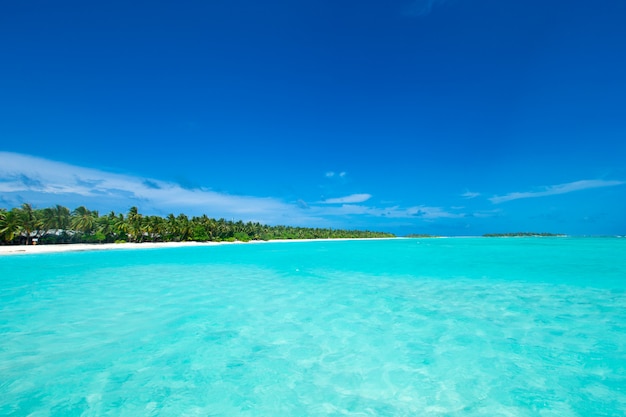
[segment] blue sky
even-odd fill
[[[56,203],[125,212],[134,204],[145,214],[183,213],[285,224],[385,230],[397,233],[476,235],[490,232],[543,231],[576,234],[626,234],[626,2],[460,0],[388,1],[279,1],[83,2],[22,1],[3,5],[0,27],[3,62],[0,66],[0,206],[11,207],[26,201],[43,208]]]

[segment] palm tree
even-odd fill
[[[141,241],[143,236],[142,225],[143,215],[139,214],[136,206],[132,206],[129,210],[127,217],[128,225],[128,231],[131,241]]]
[[[186,241],[190,240],[193,234],[192,226],[187,216],[181,213],[177,216],[176,221],[178,231],[178,235],[181,241]]]
[[[56,219],[52,208],[46,208],[42,210],[42,213],[41,220],[43,228],[47,230],[57,229],[56,224]]]
[[[161,217],[157,216],[149,216],[145,218],[143,226],[143,230],[147,235],[147,236],[152,242],[157,241],[161,239],[164,231],[164,221]]]
[[[84,206],[80,206],[73,211],[71,221],[71,225],[74,230],[80,231],[86,234],[90,233],[93,230],[95,218],[97,218],[97,212],[92,212],[85,207]]]
[[[65,230],[69,229],[71,220],[71,214],[69,209],[63,206],[57,204],[52,210],[54,214],[55,220],[55,228],[61,230],[65,231]]]
[[[31,243],[34,231],[38,230],[38,220],[35,212],[31,205],[27,203],[22,203],[21,209],[17,209],[19,214],[20,226],[20,235],[25,237],[27,246]]]
[[[111,211],[108,215],[99,217],[96,222],[96,233],[104,235],[104,241],[109,242],[114,241],[115,237],[115,229],[114,225],[117,218],[115,212]]]
[[[224,240],[232,236],[232,232],[231,228],[229,224],[231,222],[227,222],[224,218],[220,218],[216,223],[216,233],[218,240]]]
[[[63,206],[57,204],[55,207],[46,208],[42,210],[42,215],[41,219],[43,228],[47,231],[52,230],[65,230],[69,229],[70,225],[70,213],[69,209]]]
[[[174,241],[177,239],[178,231],[178,227],[176,218],[174,214],[170,213],[165,220],[165,241]]]
[[[128,231],[129,233],[129,224],[124,217],[123,213],[119,213],[113,221],[113,230],[116,235],[120,238],[125,241],[129,238]]]
[[[15,208],[9,211],[3,211],[0,217],[0,237],[7,243],[12,242],[15,238],[19,236],[21,228],[21,221],[18,209]]]

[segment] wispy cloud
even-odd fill
[[[437,219],[451,219],[467,217],[464,213],[449,211],[440,207],[432,207],[423,205],[404,208],[399,206],[383,207],[375,207],[358,204],[341,204],[343,205],[332,207],[318,207],[317,209],[322,211],[325,216],[350,216],[357,215],[386,218],[391,219],[408,219],[428,221],[433,221]]]
[[[609,180],[582,180],[563,184],[548,186],[544,186],[535,191],[523,192],[515,192],[500,196],[495,196],[489,199],[493,203],[497,204],[509,201],[520,199],[532,198],[549,196],[562,194],[589,189],[590,189],[622,185],[626,183],[625,181]]]
[[[407,209],[406,212],[409,216],[422,218],[427,219],[450,218],[458,218],[466,216],[461,213],[456,213],[448,211],[440,207],[417,206]]]
[[[287,201],[272,197],[243,196],[217,192],[201,187],[188,188],[172,182],[132,175],[107,172],[102,170],[77,166],[22,154],[0,152],[0,201],[7,207],[19,205],[23,202],[29,202],[41,207],[54,204],[62,204],[72,208],[82,204],[93,209],[123,212],[136,205],[143,213],[150,214],[185,213],[189,215],[205,214],[217,218],[232,218],[269,224],[281,224],[328,227],[346,227],[359,217],[365,218],[374,217],[381,219],[409,219],[413,222],[431,222],[441,219],[455,219],[469,216],[461,212],[462,208],[452,209],[423,205],[404,207],[397,205],[379,207],[363,204],[372,198],[371,194],[361,193],[309,203],[303,200]]]
[[[183,211],[192,214],[206,213],[216,217],[232,218],[269,223],[305,224],[309,222],[319,224],[324,222],[323,218],[311,218],[301,204],[296,203],[290,204],[274,198],[233,195],[217,192],[204,188],[189,189],[172,182],[108,172],[96,169],[82,167],[20,154],[0,152],[0,192],[7,201],[29,198],[33,198],[53,204],[65,201],[78,201],[85,205],[90,204],[123,210],[135,205],[145,212]]]
[[[361,194],[354,194],[343,197],[336,198],[332,198],[324,200],[320,203],[327,204],[341,204],[360,203],[369,200],[372,196],[369,194],[363,193]]]
[[[300,199],[299,198],[296,202],[297,206],[303,209],[308,209],[310,208],[308,204],[304,200]]]
[[[344,178],[348,174],[344,171],[337,173],[333,171],[329,171],[325,173],[325,177],[327,178],[331,178],[335,177]]]
[[[467,191],[460,195],[467,199],[472,199],[477,197],[481,195],[480,193],[476,192],[472,192],[468,190],[465,190]]]

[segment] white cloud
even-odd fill
[[[328,178],[335,178],[333,177],[345,178],[347,174],[345,171],[340,171],[342,172],[337,173],[333,171],[328,171],[325,173],[325,177]]]
[[[320,214],[322,213],[326,216],[362,215],[375,217],[394,218],[405,218],[418,219],[428,221],[445,218],[449,219],[467,217],[462,213],[456,213],[447,211],[441,207],[419,206],[415,206],[407,208],[403,208],[398,206],[386,207],[373,207],[356,204],[342,204],[341,206],[335,207],[316,207]]]
[[[110,208],[117,207],[116,211],[125,210],[134,205],[145,212],[182,211],[190,215],[205,213],[213,217],[232,218],[276,224],[316,224],[325,223],[323,218],[313,218],[296,203],[292,204],[286,203],[275,198],[231,195],[212,191],[208,189],[186,189],[175,183],[130,175],[118,174],[90,168],[86,168],[30,156],[5,152],[0,152],[0,190],[6,202],[12,194],[16,199],[36,199],[52,205],[67,200],[80,201],[80,204],[105,206]]]
[[[463,197],[467,199],[472,199],[477,197],[481,195],[480,193],[476,192],[472,192],[468,190],[466,190],[466,192],[460,195]]]
[[[496,204],[519,199],[542,197],[562,194],[589,189],[613,186],[625,184],[625,181],[607,180],[582,180],[564,184],[541,187],[538,191],[522,192],[515,192],[500,196],[495,196],[489,199],[491,202]]]
[[[286,202],[276,198],[233,195],[216,192],[206,188],[189,189],[175,183],[161,180],[82,167],[21,154],[0,152],[0,203],[15,207],[23,202],[29,202],[40,208],[55,204],[61,204],[73,208],[83,204],[93,210],[125,212],[132,206],[137,206],[142,213],[164,215],[171,212],[177,214],[181,212],[191,215],[207,214],[211,217],[261,222],[267,224],[282,224],[318,227],[347,227],[346,222],[357,216],[391,219],[400,218],[427,221],[465,217],[460,211],[422,205],[405,208],[399,206],[377,207],[360,204],[370,200],[371,195],[364,193],[329,199],[312,204],[300,200]]]
[[[418,206],[416,207],[412,207],[406,210],[407,214],[413,217],[418,217],[430,220],[440,218],[457,218],[464,217],[464,214],[459,213],[455,213],[447,211],[439,207]]]
[[[327,204],[339,204],[360,203],[369,200],[372,196],[369,194],[364,193],[360,194],[353,194],[345,197],[326,199],[320,203]]]

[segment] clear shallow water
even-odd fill
[[[0,416],[546,416],[620,416],[626,414],[626,239],[458,239],[316,242],[14,256],[0,258]]]

